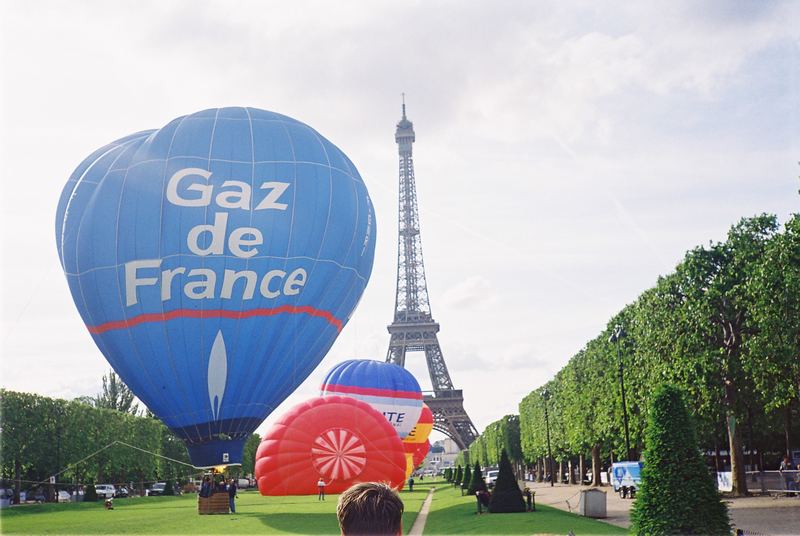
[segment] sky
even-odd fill
[[[370,192],[377,218],[377,244],[372,278],[355,313],[322,363],[259,429],[260,433],[290,406],[315,395],[326,371],[349,358],[385,359],[396,286],[398,165],[394,132],[403,92],[416,135],[414,158],[424,259],[433,318],[440,323],[439,341],[454,385],[464,391],[464,406],[478,429],[518,409],[519,400],[549,379],[621,309],[675,267],[689,248],[723,239],[728,228],[741,218],[768,211],[783,221],[800,208],[798,154],[800,147],[800,4],[791,2],[689,1],[640,2],[310,1],[70,1],[6,0],[0,3],[0,114],[0,266],[2,315],[0,387],[63,398],[97,394],[108,365],[79,319],[57,257],[53,227],[58,197],[73,169],[94,150],[129,133],[163,126],[177,116],[221,106],[249,106],[278,112],[307,123],[343,150],[355,163]],[[408,354],[407,365],[425,389],[431,386],[422,353]]]

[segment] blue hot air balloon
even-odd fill
[[[343,361],[330,370],[323,381],[321,388],[321,395],[344,395],[362,400],[384,415],[401,439],[409,435],[419,420],[423,407],[423,397],[420,386],[415,377],[403,367],[391,363],[362,359]]]
[[[135,133],[103,147],[84,160],[69,178],[60,199],[55,226],[59,257],[77,308],[100,350],[132,391],[186,443],[193,465],[201,467],[240,462],[244,439],[306,378],[322,359],[350,317],[370,277],[375,245],[375,217],[367,190],[356,168],[345,154],[309,126],[283,115],[252,108],[222,108],[202,111],[173,120],[162,128]]]

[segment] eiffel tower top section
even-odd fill
[[[399,151],[399,209],[398,266],[395,313],[394,322],[432,322],[423,258],[412,152],[412,146],[415,139],[413,124],[406,116],[406,106],[403,100],[401,120],[397,124],[395,136]]]
[[[402,111],[402,119],[398,122],[395,137],[399,147],[399,152],[402,157],[405,153],[410,157],[412,154],[412,145],[415,140],[415,134],[413,128],[413,123],[406,118],[406,106],[403,98]]]

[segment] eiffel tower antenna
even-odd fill
[[[440,325],[432,319],[423,260],[419,219],[412,153],[412,145],[415,140],[413,123],[406,118],[405,94],[402,93],[402,117],[397,126],[395,138],[399,148],[399,177],[398,262],[396,296],[394,319],[388,330],[391,336],[386,361],[405,367],[406,352],[424,352],[431,380],[433,391],[425,394],[424,399],[434,414],[434,428],[453,439],[461,449],[465,449],[479,434],[463,407],[463,392],[454,387],[442,354],[437,335]]]

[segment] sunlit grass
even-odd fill
[[[338,495],[329,495],[323,503],[314,496],[264,497],[255,491],[240,492],[236,504],[237,513],[226,515],[198,515],[196,494],[177,497],[146,497],[114,500],[114,510],[106,510],[101,502],[29,505],[8,508],[0,511],[0,529],[3,534],[140,534],[144,535],[155,534],[306,534],[311,535],[340,534],[335,512]],[[414,492],[400,492],[405,505],[403,521],[405,532],[409,531],[427,494],[427,486],[415,486]]]

